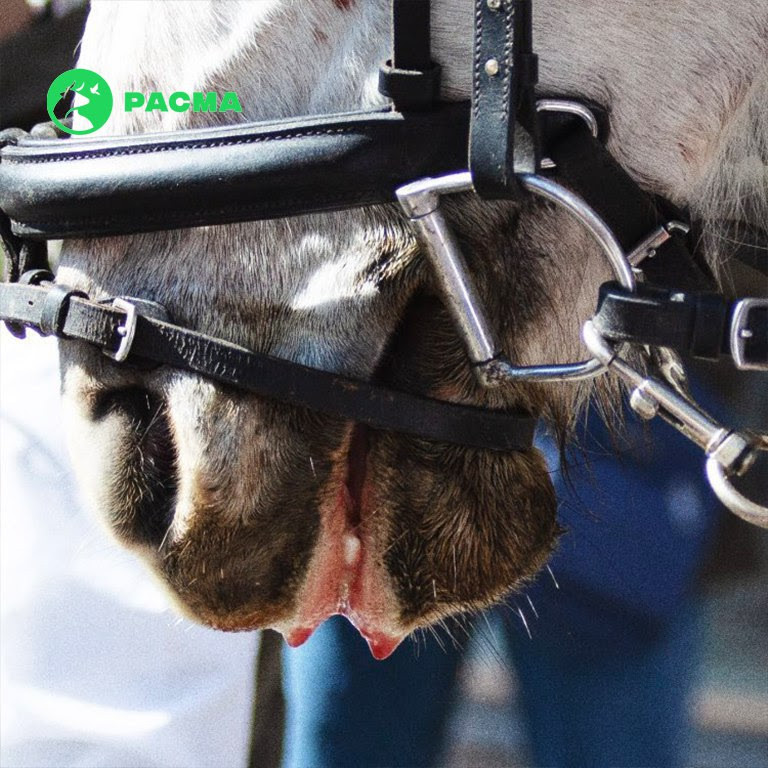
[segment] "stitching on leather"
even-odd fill
[[[502,109],[503,119],[507,119],[509,112],[509,99],[514,58],[514,41],[513,37],[514,31],[513,23],[515,12],[515,6],[513,2],[505,9],[505,35],[504,58],[505,71],[502,92]]]
[[[476,24],[475,46],[474,69],[473,98],[473,113],[476,118],[480,108],[481,93],[480,86],[480,64],[482,56],[483,18],[482,4],[484,0],[476,0],[475,24]]]
[[[156,145],[144,147],[130,147],[108,150],[81,150],[90,154],[84,155],[74,154],[75,150],[71,151],[63,149],[66,154],[30,157],[21,155],[8,155],[2,161],[11,164],[38,164],[55,162],[78,161],[101,158],[142,154],[180,150],[211,148],[252,144],[315,136],[336,135],[349,134],[359,129],[355,127],[328,129],[320,131],[316,130],[298,131],[280,135],[244,137],[239,139],[201,140],[169,145]]]

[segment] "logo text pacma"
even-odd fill
[[[191,110],[195,112],[224,112],[228,111],[243,112],[236,92],[228,91],[223,93],[220,102],[217,92],[195,92],[191,94],[180,91],[173,92],[166,98],[161,92],[151,92],[146,95],[140,92],[127,91],[124,95],[124,104],[126,113],[138,109],[143,109],[148,112],[153,111],[159,111],[166,112],[170,110],[177,112],[183,112]]]

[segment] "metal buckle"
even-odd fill
[[[750,362],[746,355],[746,345],[748,340],[753,337],[754,332],[749,327],[749,315],[752,310],[758,308],[768,309],[768,299],[756,298],[747,298],[737,302],[732,316],[729,339],[731,354],[738,370],[765,370],[768,365],[764,362]]]
[[[114,298],[110,303],[111,307],[124,311],[126,315],[122,324],[117,327],[117,333],[121,338],[118,346],[116,350],[102,349],[103,354],[117,362],[121,362],[125,361],[130,353],[132,345],[134,340],[138,315],[136,306],[132,303],[121,298]]]
[[[577,101],[562,99],[539,99],[536,104],[536,112],[551,112],[571,114],[580,118],[587,126],[594,138],[599,138],[599,125],[597,119],[592,111],[582,103]],[[556,163],[550,158],[546,157],[541,159],[540,166],[541,170],[550,170],[556,168]]]

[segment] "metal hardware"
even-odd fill
[[[706,462],[705,468],[708,481],[712,489],[723,504],[735,514],[744,520],[759,527],[768,528],[768,508],[764,507],[749,499],[734,487],[730,480],[726,470],[714,457],[709,457]]]
[[[635,388],[629,404],[644,418],[648,418],[654,402],[656,413],[672,426],[703,449],[707,457],[706,472],[711,487],[722,503],[735,514],[753,524],[768,528],[768,509],[748,499],[732,486],[729,477],[744,475],[753,464],[759,450],[765,450],[765,443],[720,425],[697,405],[657,379],[645,376],[627,364],[600,334],[591,320],[583,326],[582,336],[589,351],[608,368]]]
[[[487,0],[487,7],[492,11],[497,11],[501,9],[502,5],[502,0]]]
[[[571,114],[581,118],[588,128],[594,138],[598,138],[599,134],[599,125],[597,119],[592,111],[580,102],[562,99],[539,99],[536,104],[536,112],[551,112]],[[541,169],[550,170],[556,168],[556,163],[550,158],[542,158],[540,164]]]
[[[669,348],[644,346],[644,350],[648,355],[656,369],[665,381],[676,391],[683,396],[690,398],[688,377],[681,358],[677,352]]]
[[[500,70],[500,65],[498,59],[491,58],[486,61],[484,67],[485,72],[488,76],[493,77],[498,75]]]
[[[753,332],[748,328],[749,315],[752,310],[758,308],[768,309],[768,299],[756,298],[741,299],[736,304],[732,318],[729,336],[731,353],[736,367],[740,370],[765,370],[768,366],[765,362],[751,363],[746,358],[746,343],[753,336]]]
[[[638,387],[632,391],[630,398],[630,406],[641,419],[648,421],[652,419],[658,415],[659,407],[658,403],[653,397],[646,393],[642,387]]]
[[[416,227],[425,246],[450,312],[464,341],[471,361],[481,382],[487,386],[496,386],[516,380],[557,381],[588,379],[605,371],[604,365],[596,358],[569,364],[530,366],[516,366],[500,353],[500,347],[487,319],[457,241],[440,208],[440,195],[473,191],[472,178],[468,171],[441,177],[416,181],[397,190],[398,199],[404,211]],[[577,195],[551,180],[537,175],[521,174],[517,178],[525,189],[563,207],[589,230],[601,246],[611,264],[617,280],[630,291],[634,290],[635,282],[631,267],[612,232],[597,214]]]
[[[122,310],[127,314],[122,324],[117,327],[117,333],[121,338],[117,349],[113,351],[106,349],[102,350],[104,354],[117,362],[122,362],[126,360],[130,352],[135,335],[138,314],[136,306],[132,303],[121,298],[114,298],[109,304],[114,308]]]
[[[690,231],[690,226],[684,222],[672,220],[654,230],[628,253],[627,258],[631,265],[636,269],[647,258],[655,257],[657,249],[671,238],[676,231],[687,235]]]
[[[462,252],[453,232],[439,207],[441,195],[473,191],[471,173],[465,172],[436,178],[417,181],[397,190],[397,195],[403,209],[418,230],[424,242],[450,311],[464,341],[471,361],[475,364],[485,363],[497,357],[499,351],[494,335],[486,318],[473,281],[469,278]]]

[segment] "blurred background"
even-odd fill
[[[765,768],[768,764],[768,574],[768,535],[731,518],[719,536],[706,573],[702,577],[698,597],[702,607],[705,653],[691,705],[694,714],[695,732],[687,765],[693,768]],[[486,628],[473,646],[461,675],[461,694],[452,718],[451,737],[445,762],[451,768],[482,766],[486,768],[507,768],[530,765],[524,723],[517,706],[518,685],[503,644],[503,638]],[[524,628],[520,626],[517,630],[527,639]]]

